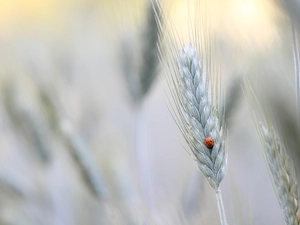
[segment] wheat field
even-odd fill
[[[172,0],[158,1],[136,0],[68,0],[64,1],[24,0],[0,0],[0,204],[0,225],[138,225],[221,224],[215,192],[221,187],[227,224],[295,224],[299,225],[299,181],[300,157],[299,106],[297,96],[297,68],[294,54],[300,51],[295,44],[300,28],[300,4],[292,0]],[[208,103],[214,121],[221,120],[209,133],[216,130],[222,140],[220,161],[224,162],[215,173],[221,170],[222,174],[211,181],[210,176],[201,166],[204,160],[210,166],[218,160],[212,156],[213,148],[205,149],[211,163],[196,155],[203,150],[192,151],[196,143],[193,135],[208,136],[206,131],[201,133],[187,121],[184,113],[189,112],[189,122],[201,116],[202,110],[197,114],[182,101],[193,97],[182,98],[180,89],[174,89],[178,83],[183,86],[188,84],[183,77],[190,74],[180,67],[186,62],[182,54],[190,54],[192,43],[198,48],[197,58],[212,78],[209,94],[213,95],[222,89],[222,95]],[[200,40],[206,40],[208,44],[204,52]],[[219,112],[214,115],[213,105],[217,102]],[[170,74],[170,68],[178,76],[175,80]],[[204,67],[211,64],[217,65],[211,69]],[[210,48],[213,39],[217,43]],[[215,139],[215,145],[219,145],[219,139]]]

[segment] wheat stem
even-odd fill
[[[142,198],[146,204],[148,208],[149,209],[153,209],[153,203],[152,199],[150,175],[148,155],[147,153],[146,134],[144,115],[143,104],[141,104],[141,106],[136,109],[135,120],[135,151],[137,166],[140,194]]]
[[[217,202],[218,206],[219,213],[221,225],[227,225],[225,212],[222,199],[221,190],[219,189],[215,191],[216,195]]]
[[[298,125],[300,128],[300,70],[299,53],[297,32],[293,19],[291,19],[291,26],[292,34],[293,48],[294,58],[294,62],[296,81],[297,100],[297,111],[298,121]]]

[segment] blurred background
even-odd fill
[[[168,109],[168,87],[164,78],[163,69],[156,57],[158,52],[156,45],[158,32],[152,7],[147,0],[0,0],[0,224],[7,225],[146,224],[219,224],[218,212],[214,195],[187,150],[187,146]],[[269,104],[278,128],[296,167],[299,166],[298,133],[296,122],[296,99],[291,30],[288,12],[270,0],[209,0],[207,4],[207,19],[211,25],[213,35],[218,41],[218,49],[226,94],[226,121],[228,132],[228,171],[221,186],[229,224],[284,224],[284,220],[272,186],[264,160],[261,147],[251,116],[251,108],[242,93],[243,78],[248,77],[261,91],[257,93],[264,104]],[[188,36],[188,21],[194,1],[170,0],[165,2],[165,17],[157,15],[163,21],[170,20],[183,38]]]

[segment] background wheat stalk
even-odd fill
[[[257,131],[262,145],[265,159],[269,172],[270,179],[272,180],[273,187],[280,206],[283,212],[286,225],[298,225],[300,222],[298,217],[297,219],[297,214],[299,207],[299,191],[297,181],[295,175],[295,170],[288,158],[287,152],[282,142],[277,133],[273,127],[270,117],[269,111],[265,108],[261,107],[253,89],[248,80],[246,83],[246,93],[248,98],[254,109],[252,112],[253,120],[256,126]],[[265,121],[266,125],[265,127],[261,121]],[[262,114],[260,119],[260,113]]]
[[[292,37],[293,43],[293,47],[294,61],[295,73],[296,79],[295,77],[296,82],[297,98],[297,106],[298,114],[297,112],[298,118],[298,127],[300,128],[300,90],[300,61],[298,40],[297,30],[294,23],[292,19],[291,20]]]
[[[157,45],[158,39],[158,27],[156,21],[156,15],[162,20],[160,14],[155,15],[155,12],[158,12],[158,3],[154,1],[149,1],[145,1],[144,18],[137,28],[137,32],[136,37],[127,38],[123,40],[122,49],[122,65],[123,73],[134,108],[134,145],[132,153],[132,157],[135,165],[134,168],[138,183],[139,189],[138,187],[139,194],[148,209],[152,211],[154,206],[150,173],[150,163],[148,158],[147,137],[146,122],[145,118],[146,114],[145,110],[146,98],[154,84],[158,73],[158,49]],[[139,20],[142,18],[137,18],[135,19]]]
[[[283,211],[286,225],[298,225],[300,221],[299,222],[296,215],[299,207],[298,202],[298,186],[295,178],[292,172],[292,168],[287,156],[286,151],[280,139],[277,135],[272,127],[264,127],[262,123],[260,123],[258,129],[259,134],[261,138],[262,143],[267,164],[270,172],[270,176],[272,180],[274,189],[276,193],[278,200],[280,206]]]
[[[141,195],[148,208],[152,211],[154,206],[150,174],[150,165],[148,157],[146,124],[145,121],[145,114],[144,103],[146,96],[150,90],[157,76],[158,58],[158,50],[157,46],[158,38],[158,28],[155,17],[155,12],[158,6],[156,2],[148,2],[146,8],[146,20],[142,29],[143,32],[140,38],[141,42],[140,53],[141,61],[137,71],[132,71],[138,75],[133,77],[131,73],[131,79],[127,79],[128,82],[135,84],[131,93],[137,93],[137,95],[132,97],[135,101],[136,106],[135,111],[135,132],[134,130],[135,140],[134,153],[137,164],[138,177]],[[131,80],[135,78],[137,80]]]

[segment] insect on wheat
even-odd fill
[[[198,31],[196,28],[191,28],[194,36],[190,37],[189,45],[182,44],[182,38],[178,36],[171,23],[171,31],[168,31],[166,27],[160,27],[161,37],[160,60],[166,64],[165,71],[167,83],[175,106],[172,109],[172,114],[192,153],[199,168],[202,172],[210,185],[216,192],[220,213],[220,217],[222,224],[226,224],[225,214],[220,191],[220,184],[225,175],[227,163],[227,154],[225,142],[225,125],[220,121],[224,121],[222,117],[224,116],[219,110],[221,103],[220,76],[218,64],[213,62],[212,42],[207,32]]]

